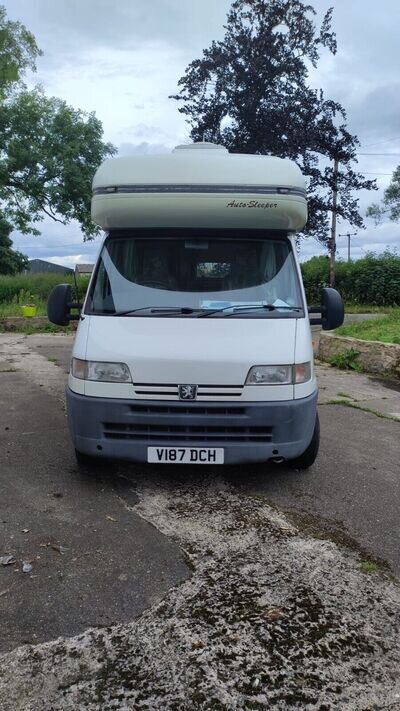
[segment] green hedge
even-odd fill
[[[400,258],[398,254],[387,251],[380,255],[370,253],[364,258],[350,263],[339,260],[336,265],[336,287],[341,294],[345,302],[356,304],[374,304],[378,306],[400,306]],[[321,289],[329,284],[329,259],[326,255],[310,259],[301,265],[308,304],[320,304]]]
[[[45,274],[6,276],[0,276],[0,303],[20,303],[32,300],[46,301],[51,290],[59,283],[70,283],[73,289],[75,295],[73,275],[59,274]],[[80,294],[79,295],[81,299],[86,291],[89,279],[88,277],[78,277],[77,281]]]

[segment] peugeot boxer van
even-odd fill
[[[49,296],[48,317],[53,323],[64,325],[74,318],[79,319],[67,389],[68,418],[73,442],[80,463],[103,457],[161,464],[193,464],[216,465],[287,460],[298,468],[308,468],[317,456],[319,444],[317,394],[309,316],[296,250],[295,233],[305,227],[307,216],[305,181],[295,162],[267,156],[231,154],[223,147],[207,143],[178,146],[171,154],[112,158],[102,163],[93,180],[92,219],[106,232],[83,306],[72,302],[70,285],[58,285]],[[343,322],[343,303],[334,289],[323,289],[319,317],[312,320],[326,329],[336,328]]]

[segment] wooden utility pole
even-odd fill
[[[349,262],[351,261],[350,252],[350,240],[352,236],[356,236],[358,234],[356,233],[344,233],[346,234],[341,234],[337,235],[340,237],[345,236],[348,238],[348,257],[347,261]]]
[[[335,287],[335,268],[336,246],[336,232],[337,210],[337,182],[339,161],[335,157],[334,161],[332,203],[331,237],[330,238],[330,286]]]

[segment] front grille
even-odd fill
[[[178,384],[150,383],[134,383],[135,396],[139,398],[163,400],[179,400]],[[197,388],[197,394],[196,401],[218,398],[229,399],[237,399],[241,398],[243,390],[243,385],[215,385],[199,384]]]
[[[158,441],[196,441],[241,442],[267,442],[272,440],[272,427],[258,426],[247,426],[191,425],[183,425],[179,424],[169,425],[145,423],[136,424],[103,423],[104,437],[108,439]]]
[[[190,406],[182,404],[175,404],[172,406],[167,405],[137,404],[131,405],[129,409],[132,414],[149,414],[174,415],[204,416],[242,416],[246,414],[246,407],[212,406],[214,407],[200,406],[194,401]]]

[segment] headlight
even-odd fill
[[[307,362],[302,364],[290,365],[270,365],[266,366],[262,365],[252,367],[249,372],[246,379],[246,385],[276,385],[297,384],[305,382],[311,379],[311,363]]]
[[[89,361],[73,358],[71,365],[71,375],[79,379],[106,382],[132,382],[131,375],[128,366],[123,363],[99,362],[93,361]]]
[[[246,385],[266,385],[289,384],[293,382],[292,365],[276,365],[264,366],[255,366],[251,368],[246,379]]]

